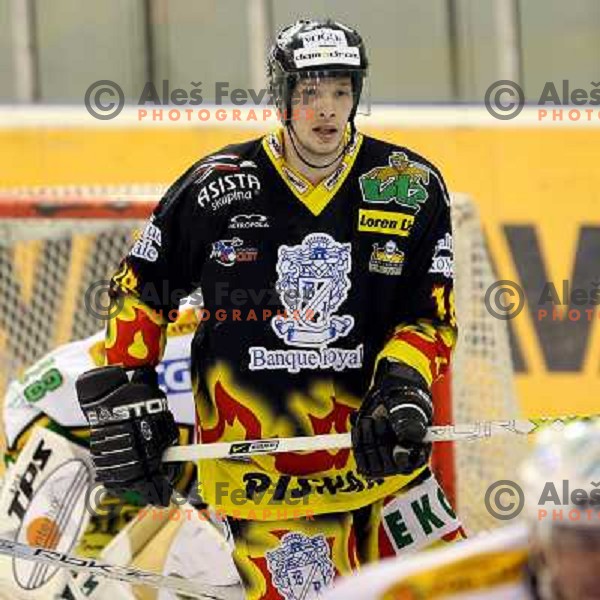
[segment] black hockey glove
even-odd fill
[[[384,359],[379,363],[373,385],[367,394],[358,412],[353,415],[353,425],[351,433],[354,457],[360,474],[370,477],[382,477],[399,474],[408,475],[428,462],[431,452],[431,444],[423,442],[427,429],[432,423],[433,412],[431,395],[425,381],[417,371],[404,364]]]
[[[96,471],[96,480],[109,490],[121,495],[133,491],[139,493],[144,503],[168,506],[173,488],[173,481],[179,469],[175,466],[167,468],[161,463],[163,451],[178,439],[178,429],[173,416],[168,407],[166,397],[159,387],[155,370],[151,367],[143,367],[127,371],[121,366],[109,366],[92,370],[82,374],[76,382],[77,395],[82,410],[90,426],[90,451]]]

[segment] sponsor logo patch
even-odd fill
[[[302,195],[307,192],[309,188],[309,185],[299,177],[290,169],[282,165],[281,168],[287,179]]]
[[[10,479],[2,494],[3,523],[6,537],[17,542],[39,547],[60,553],[70,553],[84,529],[86,522],[86,492],[93,480],[93,473],[83,459],[71,455],[65,461],[65,443],[61,438],[56,445],[52,438],[58,435],[51,432],[35,432],[9,475]],[[14,584],[24,590],[37,590],[44,587],[59,572],[58,568],[14,557],[11,561]]]
[[[348,167],[347,162],[341,162],[339,166],[336,169],[329,177],[324,180],[323,185],[328,191],[332,191]],[[352,150],[348,149],[347,154],[351,154]]]
[[[386,234],[390,234],[404,237],[409,235],[414,222],[415,216],[385,211],[359,209],[358,226],[358,231],[364,232]]]
[[[332,369],[337,372],[343,371],[347,369],[356,369],[362,367],[364,354],[363,344],[359,344],[356,348],[347,349],[339,348],[328,348],[324,347],[317,349],[273,350],[262,347],[253,347],[249,349],[251,370],[286,370],[291,373],[297,373],[304,369]]]
[[[158,247],[160,249],[162,242],[162,236],[161,231],[154,223],[154,217],[151,217],[151,219],[131,249],[130,255],[150,262],[154,262],[158,259],[159,253]]]
[[[388,165],[375,167],[359,177],[362,195],[364,202],[384,204],[394,202],[417,213],[420,209],[420,204],[425,203],[428,198],[428,193],[425,186],[429,184],[430,176],[430,169],[424,165],[409,160],[404,152],[392,152],[388,159]]]
[[[34,403],[40,400],[49,392],[53,392],[62,386],[64,382],[63,374],[55,367],[53,367],[42,373],[40,377],[30,383],[24,388],[23,392],[26,400],[31,403]]]
[[[258,254],[258,250],[255,248],[243,246],[243,241],[238,237],[228,240],[220,240],[212,244],[212,250],[209,259],[213,259],[219,264],[223,266],[230,267],[239,262],[252,262],[257,260]]]
[[[356,66],[360,66],[360,58],[359,49],[355,47],[338,47],[316,47],[309,49],[302,48],[294,50],[294,61],[297,68],[302,68],[327,64],[334,62],[347,65]]]
[[[248,160],[238,162],[239,158],[235,155],[217,155],[209,158],[199,166],[196,172],[198,176],[194,183],[201,184],[207,181],[212,174],[216,172],[219,176],[200,187],[197,199],[199,205],[203,208],[210,207],[213,211],[237,201],[251,200],[259,194],[261,190],[260,180],[256,174],[247,171],[256,169],[256,163]]]
[[[233,455],[237,454],[254,453],[267,453],[272,452],[277,449],[279,445],[279,441],[258,441],[254,442],[243,442],[232,444],[229,453]]]
[[[381,245],[377,243],[373,244],[373,248],[369,263],[369,271],[372,272],[387,275],[401,275],[404,262],[404,253],[399,250],[395,241],[389,239],[385,244]]]
[[[428,545],[461,527],[461,523],[457,518],[444,493],[435,479],[431,478],[407,492],[394,498],[382,510],[383,524],[389,539],[397,553],[407,553],[416,551]]]
[[[306,236],[301,244],[296,246],[279,246],[276,269],[278,275],[277,288],[282,294],[282,300],[288,312],[298,311],[299,319],[285,318],[279,315],[273,318],[272,325],[274,331],[286,344],[303,347],[319,347],[336,340],[349,334],[354,325],[354,318],[350,315],[338,315],[334,314],[347,297],[351,285],[348,275],[351,270],[351,243],[337,243],[330,235],[323,233],[314,233]],[[294,294],[284,293],[292,289]]]
[[[429,273],[434,273],[441,274],[448,278],[452,278],[454,274],[453,262],[453,239],[451,233],[446,233],[444,237],[439,239],[435,248]]]
[[[336,46],[347,47],[347,41],[345,35],[342,31],[328,28],[318,28],[311,31],[299,34],[303,42],[303,46],[306,48]]]
[[[230,219],[229,229],[240,229],[263,228],[269,228],[270,224],[267,216],[256,214],[237,214]]]
[[[93,409],[86,410],[85,414],[91,425],[101,424],[106,422],[123,421],[136,417],[164,412],[168,409],[167,398],[156,398],[127,405],[123,405],[112,408],[112,413],[110,408],[101,407],[97,410]]]
[[[168,395],[183,393],[190,393],[192,390],[190,370],[190,358],[164,360],[156,366],[156,370],[158,377],[158,383],[160,388]]]

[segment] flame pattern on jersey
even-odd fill
[[[107,322],[107,333],[105,345],[107,365],[120,364],[127,367],[136,367],[146,365],[157,366],[163,354],[166,340],[166,322],[157,312],[130,294],[124,294],[123,299],[123,306],[121,311]]]
[[[429,385],[445,374],[449,368],[451,355],[456,339],[456,328],[449,326],[434,325],[431,321],[420,320],[415,324],[407,324],[398,326],[378,357],[378,361],[384,358],[391,358],[409,365],[420,373]]]
[[[353,456],[348,449],[303,453],[284,453],[256,456],[249,460],[210,460],[199,462],[200,479],[203,483],[200,491],[204,499],[223,513],[240,515],[244,518],[260,515],[267,520],[277,518],[277,509],[293,508],[304,514],[321,514],[337,506],[356,508],[364,504],[363,496],[383,497],[408,484],[422,469],[409,476],[399,476],[382,479],[367,479],[357,474]],[[239,440],[348,432],[350,428],[349,417],[360,404],[360,399],[340,392],[333,396],[330,384],[326,381],[316,382],[306,394],[291,389],[286,399],[290,416],[276,414],[267,399],[237,384],[232,369],[223,363],[218,363],[207,372],[207,385],[205,391],[196,390],[196,403],[199,419],[201,441],[210,443],[221,440]],[[264,508],[274,508],[269,515],[265,514]]]

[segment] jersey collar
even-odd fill
[[[347,150],[341,162],[334,172],[315,186],[301,174],[285,163],[283,152],[283,129],[279,128],[265,136],[262,141],[262,146],[273,165],[290,190],[310,211],[314,216],[318,216],[333,198],[346,179],[355,161],[363,141],[363,135],[357,132],[354,142]]]

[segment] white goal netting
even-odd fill
[[[131,243],[133,231],[140,227],[159,196],[156,186],[131,186],[119,189],[32,190],[0,193],[0,392],[1,396],[9,379],[18,376],[21,370],[60,344],[87,336],[104,327],[104,322],[91,317],[84,301],[86,291],[93,282],[108,278]],[[512,368],[506,323],[492,317],[484,307],[485,290],[494,280],[475,203],[463,195],[454,195],[453,200],[454,241],[456,268],[456,307],[460,331],[458,347],[454,357],[452,383],[452,421],[458,423],[483,420],[516,418],[519,412],[514,389]],[[485,489],[497,479],[511,479],[514,469],[526,450],[526,441],[505,437],[452,445],[454,455],[441,460],[455,481],[458,513],[471,532],[503,525],[487,513],[484,503]]]
[[[456,309],[459,328],[459,336],[452,367],[452,410],[454,423],[466,423],[484,420],[504,420],[520,417],[520,410],[516,395],[507,323],[496,318],[487,311],[484,301],[486,291],[495,280],[476,204],[465,195],[454,195],[452,204],[454,236]],[[495,481],[515,479],[515,470],[527,452],[527,439],[517,436],[506,436],[454,444],[453,466],[459,515],[470,531],[479,531],[505,525],[506,521],[499,521],[487,512],[485,505],[485,492]]]

